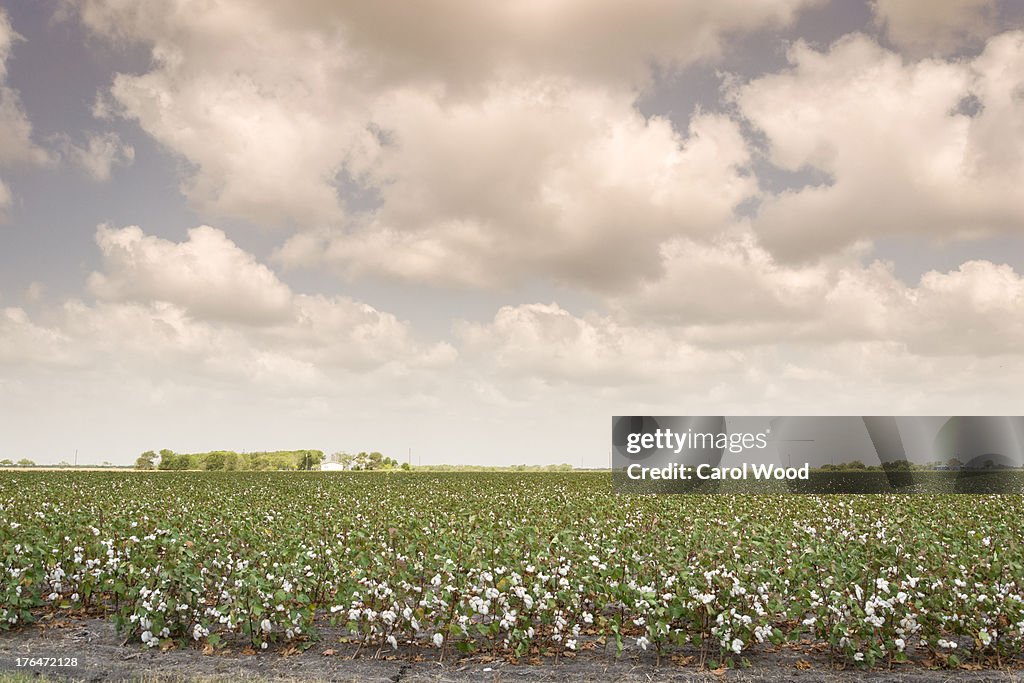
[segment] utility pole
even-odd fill
[[[78,450],[76,447],[75,452],[74,461],[76,468],[78,464]]]

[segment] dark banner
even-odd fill
[[[1024,492],[1024,418],[1013,416],[791,416],[785,417],[673,416],[615,416],[612,420],[612,459],[614,490],[619,493],[1020,493]]]

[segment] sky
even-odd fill
[[[612,415],[1022,415],[1024,407],[1024,4],[997,0],[634,0],[336,2],[332,0],[3,0],[0,4],[0,458],[130,464],[144,449],[376,451],[414,463],[607,465]]]

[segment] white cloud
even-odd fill
[[[48,155],[31,140],[32,126],[23,108],[18,91],[6,85],[9,59],[17,42],[24,40],[13,28],[5,11],[0,7],[0,166],[7,166],[17,163],[27,163],[40,164],[48,162]]]
[[[612,308],[631,318],[660,324],[717,325],[742,321],[748,324],[770,322],[785,324],[805,318],[821,305],[830,280],[834,279],[835,267],[827,262],[793,267],[778,263],[771,254],[757,244],[755,237],[748,232],[739,232],[706,242],[683,238],[671,240],[662,247],[664,277],[647,279],[637,291],[612,299]]]
[[[46,285],[39,281],[31,281],[25,289],[24,296],[28,302],[35,303],[42,301],[46,291]]]
[[[872,7],[876,22],[886,33],[889,39],[904,52],[914,56],[942,55],[952,53],[964,47],[972,46],[996,32],[997,18],[1000,3],[996,0],[873,0]]]
[[[1022,408],[1014,387],[1024,375],[1024,361],[1019,352],[1024,340],[1024,279],[1008,267],[975,260],[947,273],[929,272],[913,288],[900,284],[883,264],[839,269],[801,291],[799,309],[775,308],[781,319],[767,320],[738,311],[732,320],[717,310],[715,320],[651,319],[621,309],[610,315],[574,315],[553,303],[502,307],[491,321],[458,326],[464,360],[475,359],[484,378],[474,391],[495,406],[532,400],[565,403],[602,396],[609,414],[825,414],[1006,412]],[[763,264],[752,275],[780,299],[793,285],[785,277],[806,278],[807,272],[784,273],[786,266]],[[743,298],[737,286],[748,280],[741,278],[719,292],[723,309]],[[978,377],[986,377],[986,391],[977,391]]]
[[[954,353],[979,356],[1007,354],[1017,355],[1024,346],[1024,278],[1007,265],[996,265],[987,261],[968,261],[956,270],[944,273],[933,271],[924,274],[917,288],[911,291],[912,314],[899,320],[900,331],[908,338],[910,349],[924,353]]]
[[[594,314],[582,317],[575,316],[554,303],[502,307],[488,324],[464,323],[457,326],[457,333],[469,353],[485,357],[500,371],[515,376],[530,376],[547,383],[601,384],[611,386],[622,384],[662,384],[669,374],[677,380],[689,376],[707,376],[736,365],[735,358],[726,353],[709,353],[684,342],[667,329],[622,325],[608,317]]]
[[[802,265],[781,262],[757,243],[750,233],[740,233],[711,244],[677,239],[663,249],[665,276],[649,281],[633,293],[608,299],[612,319],[628,326],[663,330],[681,342],[702,349],[748,349],[779,344],[797,344],[826,347],[847,343],[897,344],[911,354],[949,356],[984,356],[1015,353],[1024,343],[1024,279],[1010,266],[975,259],[950,272],[929,271],[911,286],[894,276],[892,264],[875,261],[864,265],[856,255],[838,256]]]
[[[11,206],[12,198],[9,187],[3,182],[2,178],[0,178],[0,220],[6,215],[6,210]]]
[[[101,182],[109,180],[114,166],[130,166],[134,160],[134,148],[121,140],[117,134],[108,132],[103,134],[91,133],[87,135],[86,143],[83,147],[75,144],[66,135],[59,139],[62,154],[94,180]]]
[[[24,309],[16,307],[0,308],[0,364],[61,364],[69,362],[73,349],[68,346],[66,336],[59,330],[34,323]]]
[[[136,225],[118,229],[100,225],[95,236],[102,253],[105,271],[92,274],[89,279],[89,290],[99,298],[116,301],[162,301],[178,305],[198,317],[256,323],[265,323],[284,320],[291,314],[292,293],[271,270],[232,242],[222,231],[204,225],[188,231],[188,241],[177,243],[147,235]]]
[[[437,367],[449,365],[456,357],[455,349],[446,342],[429,345],[419,344],[409,326],[391,314],[381,312],[368,305],[343,297],[327,297],[320,295],[297,295],[293,303],[293,318],[289,324],[277,326],[269,332],[274,340],[284,348],[293,349],[296,356],[325,367],[345,367],[367,369],[390,365],[400,373],[403,367]]]
[[[99,111],[134,120],[155,139],[189,163],[183,191],[201,210],[299,230],[282,254],[289,263],[325,262],[352,274],[375,272],[415,280],[489,284],[535,275],[594,285],[624,279],[627,268],[609,257],[610,245],[617,245],[642,268],[657,265],[657,244],[667,233],[707,230],[754,190],[753,180],[735,171],[747,156],[735,125],[721,117],[699,116],[684,138],[663,119],[644,120],[632,107],[656,65],[668,72],[719,55],[726,41],[741,33],[789,23],[809,1],[683,3],[648,0],[627,5],[607,1],[528,2],[505,4],[415,3],[398,12],[374,5],[302,2],[284,7],[224,2],[198,10],[187,1],[149,4],[91,0],[81,3],[80,17],[94,32],[113,41],[137,41],[151,47],[155,66],[144,74],[119,74]],[[373,210],[341,198],[348,181],[382,202]]]
[[[709,244],[677,239],[663,247],[664,277],[647,281],[636,291],[610,298],[608,303],[615,316],[634,325],[674,329],[678,338],[701,348],[736,349],[786,342],[832,344],[847,341],[887,340],[890,318],[906,297],[906,287],[893,275],[890,265],[877,262],[864,266],[856,256],[842,256],[801,265],[780,263],[747,232],[739,232]]]
[[[1019,201],[1019,189],[1024,179],[1024,101],[1012,94],[1024,87],[1024,32],[1008,32],[991,39],[982,54],[970,61],[927,60],[909,63],[861,35],[847,36],[822,53],[800,42],[789,51],[792,69],[760,78],[736,88],[733,95],[742,113],[767,136],[769,159],[789,171],[812,167],[831,176],[828,184],[787,191],[764,200],[754,226],[764,246],[785,258],[810,258],[885,236],[904,234],[937,240],[966,239],[1018,231],[1024,219],[1024,202]],[[978,111],[962,106],[973,97]]]
[[[585,92],[560,84],[538,84],[533,87],[495,92],[479,105],[442,107],[412,92],[399,96],[380,118],[388,130],[394,130],[394,143],[384,147],[365,173],[380,190],[381,207],[363,223],[347,231],[325,231],[299,235],[284,246],[280,256],[288,265],[332,264],[354,275],[383,273],[401,279],[483,286],[515,282],[537,276],[596,289],[618,288],[659,270],[658,245],[673,235],[710,236],[731,223],[735,206],[756,192],[756,180],[742,171],[748,152],[736,124],[721,116],[698,115],[684,138],[663,118],[644,119],[626,98],[615,98],[604,92]]]
[[[178,243],[145,234],[137,225],[118,229],[100,226],[95,237],[103,255],[104,272],[94,272],[89,279],[89,290],[102,301],[96,307],[78,303],[70,304],[71,319],[90,321],[85,327],[97,330],[113,319],[115,327],[130,327],[151,315],[152,321],[138,325],[139,333],[117,335],[125,340],[141,339],[139,348],[148,347],[151,336],[158,339],[153,347],[171,353],[174,342],[184,349],[243,349],[227,357],[243,357],[267,353],[325,371],[346,370],[369,371],[386,365],[401,373],[404,368],[427,367],[450,363],[455,351],[447,344],[422,345],[414,337],[407,324],[392,315],[346,297],[296,294],[271,270],[216,229],[205,225],[188,230],[188,240]],[[166,350],[160,335],[173,332]]]
[[[514,3],[486,3],[469,5],[455,0],[436,0],[402,6],[401,11],[371,3],[340,3],[306,0],[287,5],[222,2],[212,6],[186,0],[155,4],[127,3],[120,0],[83,0],[78,8],[86,26],[112,40],[147,42],[177,67],[194,68],[205,62],[211,70],[226,62],[282,77],[298,74],[311,83],[323,67],[345,70],[365,86],[383,87],[410,82],[438,82],[453,90],[473,88],[492,79],[546,73],[588,80],[634,83],[647,80],[652,62],[676,68],[719,55],[728,39],[745,32],[787,25],[806,7],[820,4],[820,0],[770,0],[752,5],[742,0],[723,0],[710,5],[700,1],[639,0],[626,6],[614,0],[530,0]],[[283,62],[284,49],[305,49],[303,64]],[[183,64],[194,57],[195,65]]]
[[[13,28],[5,10],[0,7],[0,168],[8,167],[18,164],[32,164],[41,165],[49,162],[49,155],[32,141],[32,126],[22,105],[18,91],[6,85],[8,67],[7,63],[17,42],[24,39]],[[12,205],[12,197],[9,186],[0,177],[0,221],[6,217],[6,210]]]
[[[31,140],[32,126],[22,106],[19,94],[16,90],[3,85],[0,80],[0,165],[9,166],[20,163],[41,164],[48,162],[48,155]]]

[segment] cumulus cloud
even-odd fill
[[[14,30],[5,11],[0,7],[0,164],[7,165],[20,162],[41,163],[47,161],[46,153],[31,141],[32,126],[22,106],[18,92],[6,85],[8,70],[8,63],[16,43],[25,39]]]
[[[464,359],[492,358],[495,368],[482,374],[473,394],[496,410],[518,405],[587,406],[592,415],[633,414],[873,414],[1003,412],[1020,409],[1021,403],[1014,387],[1024,375],[1024,359],[1010,349],[1013,342],[1002,344],[1002,353],[990,354],[948,344],[927,351],[900,339],[833,340],[829,343],[797,337],[776,339],[770,343],[717,349],[698,344],[694,329],[626,323],[596,315],[575,316],[554,304],[527,304],[501,309],[490,322],[468,324],[461,329]],[[988,377],[985,392],[976,391],[978,376]]]
[[[924,353],[950,353],[977,355],[1017,354],[1024,344],[1024,278],[1008,265],[997,265],[987,261],[976,260],[964,263],[957,270],[948,272],[929,271],[923,275],[918,286],[910,292],[911,315],[899,320],[900,332],[910,340],[910,349]]]
[[[80,168],[91,178],[99,182],[110,180],[112,169],[116,166],[130,166],[134,160],[135,151],[132,146],[122,141],[116,133],[109,132],[104,134],[92,133],[88,134],[84,145],[75,145],[67,135],[59,137],[59,144],[62,154],[72,163]]]
[[[18,91],[6,85],[8,70],[8,62],[16,43],[23,39],[13,28],[5,10],[0,7],[0,168],[8,167],[19,164],[46,164],[49,160],[49,154],[32,141],[32,125],[22,105]],[[6,210],[12,205],[12,197],[8,185],[0,177],[0,219],[5,218]]]
[[[770,0],[752,5],[741,0],[724,0],[711,5],[698,1],[639,0],[626,6],[612,0],[569,0],[467,5],[456,0],[436,0],[393,7],[370,4],[303,0],[284,6],[272,2],[258,5],[235,1],[200,8],[194,0],[176,0],[155,5],[107,0],[84,0],[78,9],[86,26],[113,40],[150,42],[159,55],[172,55],[182,61],[193,55],[216,64],[229,62],[267,69],[284,48],[307,48],[303,65],[280,64],[275,73],[294,69],[315,79],[308,69],[324,66],[323,56],[333,56],[331,67],[359,70],[363,84],[382,87],[411,82],[440,82],[450,89],[474,88],[497,76],[549,73],[587,80],[634,83],[648,79],[652,62],[676,68],[719,55],[728,39],[736,34],[790,24],[801,10],[821,0]],[[254,66],[246,61],[268,48],[279,53]]]
[[[456,330],[465,359],[486,359],[494,368],[484,391],[511,398],[540,395],[538,387],[590,387],[613,392],[620,404],[672,405],[678,414],[762,412],[768,414],[850,411],[857,414],[890,405],[884,412],[944,411],[961,412],[967,407],[992,410],[1001,401],[1013,400],[1012,386],[1024,373],[1024,361],[1018,352],[1024,342],[1024,278],[1008,266],[973,260],[950,272],[928,272],[912,287],[899,282],[885,264],[846,265],[818,276],[772,262],[765,253],[739,254],[740,246],[722,247],[706,267],[719,270],[717,282],[665,283],[665,293],[675,291],[680,301],[671,317],[666,300],[660,317],[645,316],[620,304],[612,313],[576,315],[553,303],[502,307],[490,321],[460,324]],[[755,284],[767,312],[751,315],[744,308],[743,284]],[[724,310],[703,316],[687,290],[702,292],[718,301]],[[974,391],[978,372],[991,373],[1002,367],[981,396]],[[753,273],[737,275],[733,269],[738,261],[752,267]],[[735,316],[728,316],[729,306],[740,306]],[[796,294],[793,306],[785,300],[790,293]]]
[[[22,106],[19,94],[16,90],[3,85],[0,80],[0,165],[9,166],[20,163],[43,164],[48,160],[48,155],[31,140],[32,126]]]
[[[145,234],[137,225],[116,229],[100,225],[95,238],[103,256],[103,271],[91,274],[88,288],[100,300],[95,306],[75,300],[67,303],[57,329],[67,329],[70,339],[89,339],[150,357],[165,355],[193,359],[202,366],[242,368],[250,366],[266,371],[304,368],[303,375],[329,376],[332,372],[371,371],[387,366],[400,373],[410,368],[441,366],[454,360],[455,350],[446,343],[421,344],[406,324],[390,314],[346,297],[296,294],[267,267],[212,226],[202,226],[188,230],[188,239],[179,243]]]
[[[89,289],[99,298],[117,301],[162,301],[178,305],[198,317],[260,323],[285,320],[291,313],[292,293],[269,268],[238,247],[220,230],[207,226],[189,229],[187,241],[178,243],[145,234],[137,225],[118,229],[100,225],[95,236],[103,257],[104,272],[93,273],[89,279]]]
[[[668,372],[677,378],[720,371],[735,363],[727,354],[712,354],[685,343],[667,331],[659,328],[622,325],[607,316],[593,315],[578,317],[561,308],[557,303],[503,306],[489,323],[462,323],[457,326],[457,333],[469,353],[485,354],[499,370],[517,375],[527,374],[547,382],[615,385],[625,383],[662,383]]]
[[[62,331],[37,324],[31,320],[28,314],[24,309],[16,307],[0,308],[0,364],[50,364],[59,365],[69,361],[74,350],[68,344],[68,340]]]
[[[6,214],[6,210],[11,206],[12,199],[9,187],[0,178],[0,217],[2,217]]]
[[[366,370],[388,367],[402,375],[406,368],[434,368],[448,366],[456,357],[455,348],[446,342],[420,344],[409,325],[392,315],[346,297],[329,297],[321,295],[296,295],[292,305],[292,317],[289,323],[271,328],[264,335],[299,358],[325,369],[343,368]]]
[[[799,265],[779,260],[759,244],[750,232],[741,232],[710,244],[677,239],[663,247],[665,276],[647,281],[631,295],[608,298],[612,318],[624,325],[674,331],[675,339],[702,349],[743,349],[778,344],[832,346],[845,343],[895,344],[916,355],[985,356],[1014,353],[1024,342],[1024,285],[1020,275],[1009,265],[982,260],[967,261],[951,272],[928,271],[915,283],[907,284],[894,275],[893,264],[876,260],[865,265],[857,255],[841,255]]]
[[[996,32],[998,11],[1000,3],[996,0],[873,0],[872,7],[876,23],[885,31],[889,39],[904,52],[913,56],[946,55],[967,47],[974,46]]]
[[[830,176],[827,183],[787,191],[764,199],[754,225],[764,246],[786,259],[808,259],[886,236],[903,234],[938,240],[964,239],[1019,232],[1024,216],[1018,189],[1024,178],[1024,100],[1014,95],[1024,87],[1024,32],[1007,32],[991,39],[982,53],[970,61],[925,60],[909,63],[862,35],[847,35],[822,53],[800,42],[788,53],[792,68],[736,87],[732,95],[743,115],[766,136],[769,161],[787,170],[816,169]]]
[[[108,315],[146,316],[157,310],[158,329],[198,332],[205,345],[213,348],[213,331],[238,337],[230,346],[255,345],[314,368],[369,369],[390,364],[397,367],[443,365],[454,359],[454,350],[449,344],[419,345],[408,325],[390,314],[346,297],[296,294],[270,269],[234,243],[220,230],[206,225],[190,229],[186,241],[176,242],[145,234],[137,225],[120,228],[100,225],[95,236],[103,258],[103,271],[93,273],[88,280],[89,289],[103,304],[98,307],[78,306],[75,310],[103,320]],[[192,337],[183,337],[183,346],[190,346]]]
[[[735,206],[757,192],[756,181],[741,169],[749,157],[737,124],[721,116],[698,115],[683,137],[663,118],[644,119],[624,98],[613,98],[604,92],[582,92],[554,86],[495,92],[482,106],[443,108],[413,93],[397,98],[383,119],[396,136],[366,172],[380,188],[381,207],[354,229],[303,234],[290,240],[280,252],[285,264],[329,263],[353,274],[384,273],[400,279],[488,286],[539,276],[596,289],[620,288],[659,268],[658,244],[675,234],[706,237],[731,224]]]
[[[321,263],[351,274],[376,273],[408,279],[490,285],[536,275],[592,285],[615,286],[628,274],[609,249],[623,250],[639,269],[657,266],[657,244],[668,232],[709,231],[755,190],[753,179],[737,171],[747,157],[737,126],[723,117],[700,115],[682,135],[663,119],[644,120],[633,106],[656,66],[668,72],[717,56],[732,35],[791,22],[807,1],[676,3],[652,0],[629,4],[584,1],[467,5],[447,2],[415,3],[398,12],[373,5],[302,2],[284,7],[227,2],[197,11],[190,2],[146,4],[87,0],[79,11],[89,29],[113,41],[137,41],[152,48],[153,68],[143,74],[118,74],[100,110],[138,122],[148,134],[189,163],[183,190],[202,210],[299,230],[281,254],[289,265]],[[370,209],[351,200],[351,186],[373,198]]]

